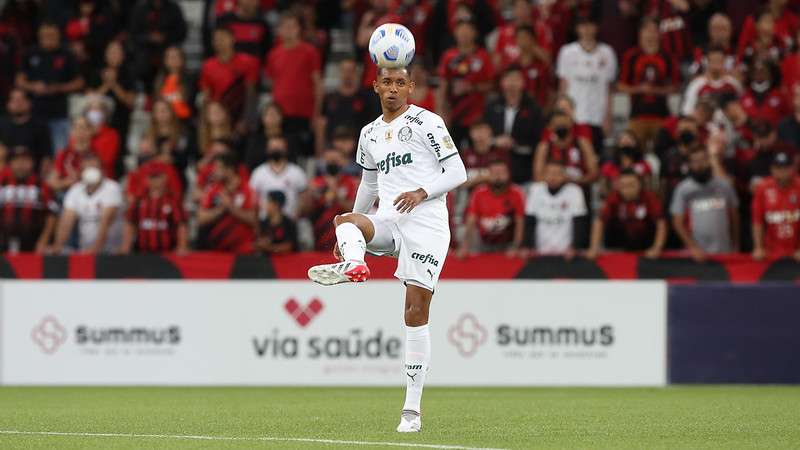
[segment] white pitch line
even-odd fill
[[[399,447],[408,447],[453,450],[505,450],[496,448],[481,448],[452,445],[426,444],[393,442],[340,440],[305,438],[277,437],[266,436],[262,437],[236,437],[192,435],[145,434],[125,433],[100,433],[78,432],[32,431],[9,430],[0,430],[0,435],[19,435],[52,436],[95,437],[145,438],[191,440],[230,441],[253,441],[298,442],[317,443],[339,445],[365,445]]]

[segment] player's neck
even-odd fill
[[[394,111],[390,111],[383,107],[383,122],[389,123],[404,113],[411,107],[407,104]]]

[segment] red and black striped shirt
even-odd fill
[[[630,48],[624,55],[620,77],[621,82],[630,86],[636,86],[648,84],[659,87],[672,86],[678,85],[680,81],[679,64],[672,55],[663,50],[651,54],[645,53],[641,47]],[[630,114],[632,118],[646,116],[663,118],[669,116],[669,111],[667,103],[667,96],[659,95],[633,94],[631,98],[632,105]]]
[[[138,252],[151,253],[169,252],[175,249],[177,245],[178,228],[186,222],[186,214],[181,204],[180,197],[167,193],[157,197],[146,194],[139,196],[130,206],[126,214],[127,221],[136,227],[136,248]]]
[[[16,179],[10,171],[2,171],[0,175],[0,251],[6,251],[12,239],[18,241],[19,251],[33,251],[44,227],[48,215],[58,213],[58,207],[49,188],[40,181],[37,176],[31,175],[21,180]]]
[[[238,253],[252,253],[255,236],[254,227],[239,220],[227,211],[216,221],[200,228],[199,233],[199,240],[202,248],[209,250],[233,252]],[[248,185],[241,182],[235,192],[229,193],[235,206],[241,209],[255,210],[257,206],[255,193]],[[209,209],[217,207],[220,203],[220,195],[226,190],[225,186],[219,183],[215,183],[206,190],[201,203],[202,208]]]
[[[336,215],[348,212],[341,205],[339,198],[345,198],[353,201],[359,184],[352,176],[342,175],[338,179],[336,188],[333,193],[333,198],[328,197],[329,187],[324,176],[316,177],[311,183],[313,199],[313,210],[310,216],[312,222],[315,239],[315,248],[319,251],[327,251],[335,245],[336,241],[335,227],[333,221]]]
[[[661,37],[661,48],[674,56],[680,61],[688,60],[691,56],[692,48],[690,32],[686,15],[675,8],[669,0],[650,0],[645,15],[657,18]]]

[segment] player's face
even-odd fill
[[[373,85],[375,91],[379,96],[382,108],[391,111],[396,111],[407,103],[408,96],[413,91],[414,85],[406,69],[402,68],[398,69],[379,69],[376,80]]]
[[[630,201],[635,199],[638,197],[641,190],[641,185],[638,177],[631,175],[624,175],[619,178],[617,183],[617,187],[620,193],[625,200]]]

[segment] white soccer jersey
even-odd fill
[[[543,253],[562,253],[571,247],[573,235],[573,218],[586,215],[587,211],[583,191],[576,184],[568,183],[561,188],[555,195],[551,194],[545,182],[536,182],[530,188],[526,205],[526,215],[536,217],[536,251]]]
[[[592,52],[587,52],[577,41],[563,46],[557,57],[557,75],[567,81],[567,95],[572,98],[575,103],[575,120],[579,123],[585,123],[596,126],[602,126],[608,105],[609,85],[616,79],[617,61],[613,48],[606,44],[600,42]]]
[[[442,173],[441,161],[459,154],[441,117],[421,107],[410,105],[406,112],[389,123],[384,122],[383,115],[361,129],[355,161],[365,170],[377,171],[379,202],[378,214],[394,214],[393,201],[402,193],[415,190],[430,182]],[[421,212],[430,208],[446,216],[446,194],[438,198],[426,200],[414,209]]]
[[[63,204],[64,209],[71,210],[77,214],[80,243],[80,248],[84,250],[89,248],[94,244],[98,234],[102,212],[105,208],[112,207],[118,208],[116,217],[112,221],[109,227],[103,251],[110,252],[118,249],[121,244],[123,231],[123,199],[121,189],[118,183],[109,179],[104,179],[101,184],[90,196],[87,191],[85,184],[81,182],[75,184],[66,193]]]

